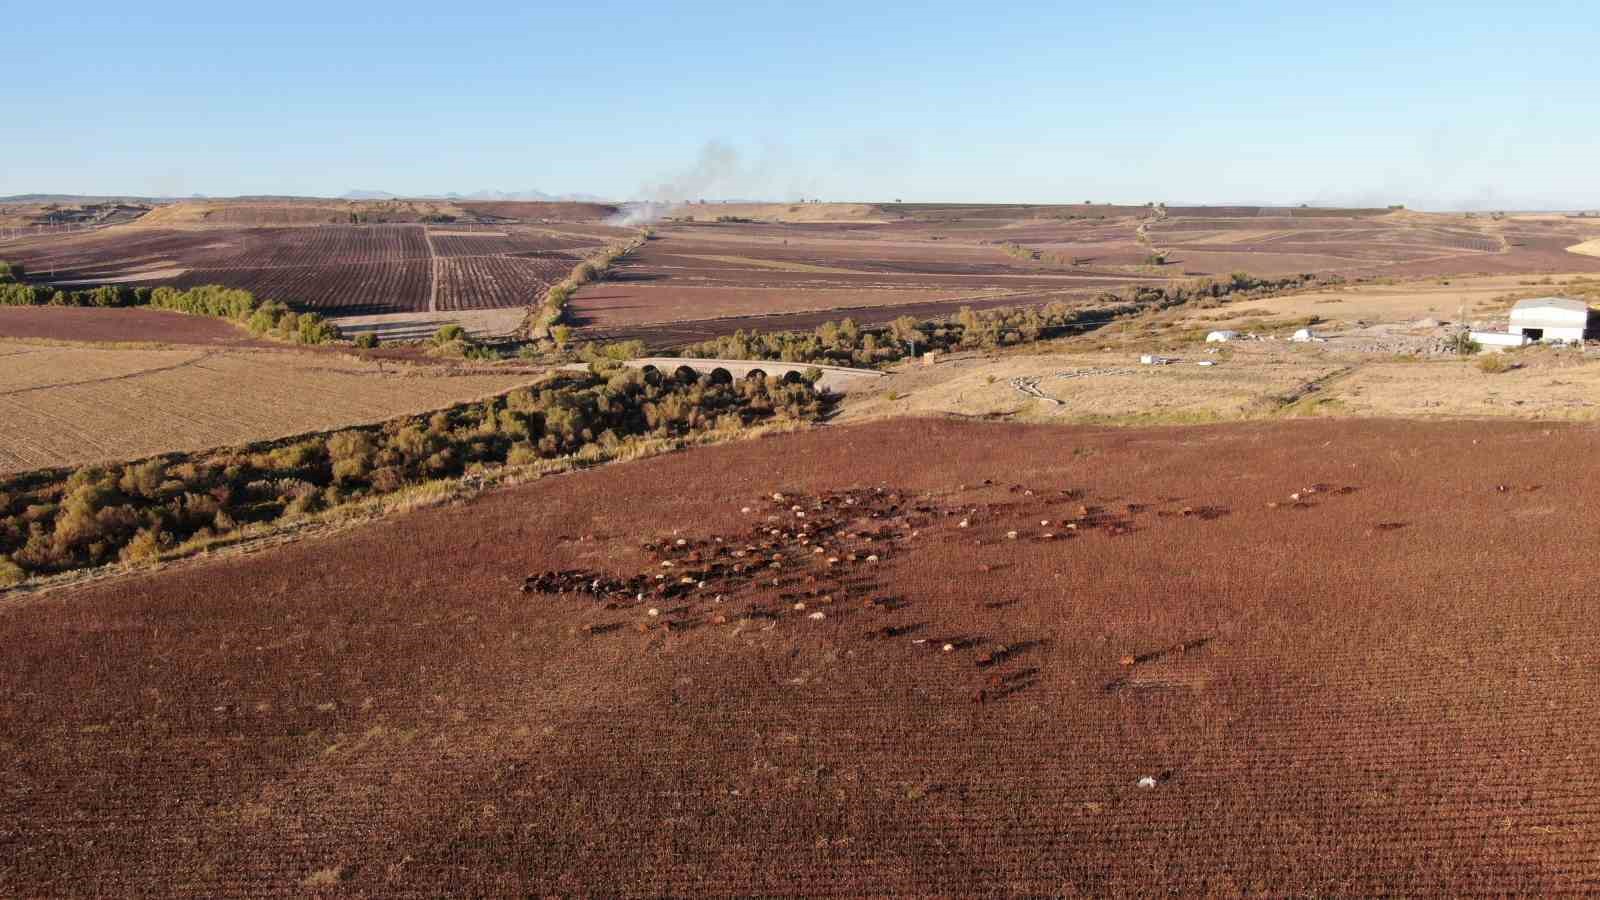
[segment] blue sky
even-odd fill
[[[485,189],[591,193],[617,198],[684,195],[850,200],[1407,203],[1420,208],[1600,208],[1600,76],[1592,63],[1600,37],[1600,12],[1584,3],[1257,4],[1007,4],[739,3],[604,3],[538,6],[482,0],[472,3],[11,3],[6,18],[13,58],[40,64],[13,70],[0,135],[0,192],[336,195],[355,188],[419,194]]]

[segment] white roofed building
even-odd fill
[[[1516,303],[1511,310],[1509,331],[1530,341],[1563,342],[1582,342],[1590,329],[1591,312],[1585,301],[1556,297],[1543,297],[1522,300]]]

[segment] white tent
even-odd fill
[[[1222,342],[1229,342],[1237,339],[1239,335],[1237,331],[1229,330],[1219,330],[1208,333],[1205,339],[1207,343]]]
[[[1589,325],[1590,311],[1586,303],[1580,300],[1552,297],[1519,300],[1513,307],[1510,316],[1510,333],[1521,335],[1531,341],[1582,342]]]
[[[1322,340],[1309,328],[1300,328],[1293,333],[1290,340],[1294,342],[1312,342]]]

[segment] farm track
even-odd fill
[[[168,365],[153,367],[110,376],[45,384],[17,389],[0,391],[0,397],[13,397],[35,392],[56,390],[62,388],[105,383],[137,378],[159,373],[171,372],[199,365],[215,355],[218,351],[206,351],[193,358]]]
[[[428,247],[430,275],[429,282],[429,295],[427,311],[431,313],[438,311],[438,293],[440,276],[439,269],[439,262],[435,247],[432,233],[425,228],[424,237]]]
[[[553,893],[858,895],[980,893],[1547,894],[1595,889],[1600,748],[1584,715],[1600,688],[1600,628],[1589,608],[1595,429],[1531,424],[1300,421],[1185,429],[1054,428],[904,419],[728,445],[580,472],[309,542],[51,593],[0,609],[0,643],[12,665],[0,735],[12,765],[0,796],[0,890],[17,896],[61,892],[198,895],[298,893],[319,872],[353,893],[405,896]],[[1527,542],[1525,516],[1537,513],[1544,541]]]

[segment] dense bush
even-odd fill
[[[1517,364],[1512,361],[1505,352],[1497,352],[1484,355],[1478,358],[1476,364],[1479,370],[1487,374],[1499,374],[1517,368]]]
[[[147,302],[150,295],[149,289],[131,289],[125,286],[104,285],[91,289],[70,291],[52,288],[47,286],[0,279],[0,305],[12,305],[16,306],[37,305],[88,307],[116,307],[136,305]],[[16,267],[12,272],[21,272]]]
[[[51,293],[49,289],[41,286],[10,282],[0,282],[0,305],[15,306],[43,305],[48,302]]]
[[[0,484],[0,585],[18,580],[22,573],[47,573],[118,561],[139,562],[189,541],[232,532],[242,526],[299,515],[398,490],[425,480],[456,476],[473,467],[572,456],[583,462],[603,458],[631,440],[678,437],[778,420],[807,420],[821,412],[821,401],[810,385],[757,378],[719,384],[708,376],[682,380],[624,368],[604,374],[564,374],[551,381],[482,401],[372,426],[242,448],[160,458],[117,466],[85,466],[70,474],[21,475]]]
[[[184,291],[169,287],[159,287],[152,292],[149,303],[153,307],[195,314],[239,320],[246,320],[257,308],[256,298],[248,291],[225,288],[218,285],[207,285]]]
[[[886,364],[930,350],[978,349],[1017,345],[1094,327],[1118,317],[1190,303],[1204,306],[1236,294],[1251,296],[1317,284],[1317,276],[1305,275],[1260,280],[1239,272],[1225,280],[1205,279],[1186,284],[1132,287],[1104,294],[1094,306],[1056,302],[1046,306],[978,311],[963,307],[953,319],[919,320],[905,316],[889,325],[863,326],[848,318],[823,324],[811,332],[740,332],[680,348],[679,355],[700,358],[753,359],[824,363],[867,367]]]

